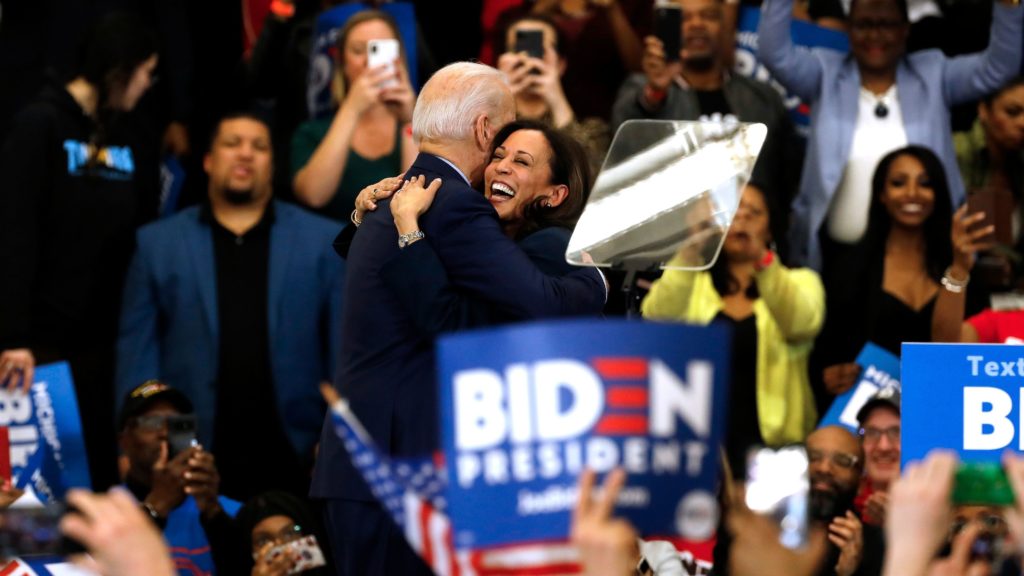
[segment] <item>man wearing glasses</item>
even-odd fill
[[[839,426],[826,426],[811,433],[806,440],[806,448],[809,462],[810,492],[809,510],[811,518],[826,526],[830,543],[829,554],[820,574],[843,576],[880,574],[885,541],[879,528],[862,525],[854,512],[853,503],[858,490],[864,462],[860,444],[856,436],[847,429]]]
[[[169,431],[188,427],[180,424],[191,422],[194,439],[193,404],[183,393],[159,381],[151,380],[138,386],[126,395],[119,421],[119,440],[122,456],[127,465],[124,483],[162,532],[171,549],[175,565],[182,575],[238,574],[236,550],[239,535],[233,519],[241,504],[219,495],[219,475],[212,455],[196,443],[176,452],[172,447],[179,444]]]
[[[889,387],[881,390],[868,400],[857,414],[865,459],[864,466],[865,475],[856,503],[857,509],[861,511],[862,518],[865,522],[880,526],[884,524],[889,485],[900,476],[900,393],[898,389]]]

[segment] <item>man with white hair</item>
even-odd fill
[[[397,457],[432,455],[439,443],[433,340],[415,330],[414,321],[382,278],[391,259],[418,241],[427,242],[443,263],[450,282],[460,290],[490,304],[507,316],[523,320],[543,317],[600,313],[606,296],[604,281],[594,269],[584,269],[556,279],[544,276],[502,231],[492,205],[472,187],[481,183],[493,138],[502,126],[515,118],[514,97],[502,72],[474,63],[455,63],[440,70],[424,85],[414,110],[413,129],[421,151],[405,178],[423,175],[427,181],[443,180],[431,207],[419,220],[422,229],[398,236],[387,199],[379,201],[377,210],[366,214],[348,254],[339,370],[334,383],[375,441],[384,450]],[[326,500],[325,514],[339,575],[431,574],[430,569],[407,547],[402,534],[373,497],[350,460],[329,419],[324,427],[310,495]]]

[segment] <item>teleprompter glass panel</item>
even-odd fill
[[[737,209],[741,192],[748,181],[767,133],[765,125],[724,121],[674,121],[632,120],[624,123],[616,134],[587,204],[568,245],[566,256],[568,263],[643,270],[661,267],[677,253],[682,257],[671,268],[706,269],[714,263]]]

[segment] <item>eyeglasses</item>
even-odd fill
[[[294,523],[286,527],[275,533],[262,533],[254,537],[253,542],[253,554],[254,560],[257,559],[258,551],[262,549],[269,544],[285,544],[299,539],[303,537],[302,529],[300,525]]]
[[[901,430],[899,426],[893,426],[891,427],[882,429],[876,428],[864,428],[859,431],[865,444],[874,444],[880,441],[884,435],[891,443],[898,443],[900,440],[900,434]]]
[[[972,522],[977,522],[986,534],[1002,535],[1007,532],[1008,526],[1004,518],[998,514],[988,513],[972,518],[965,518],[959,517],[954,519],[951,529],[951,534],[954,536],[960,533],[966,526]]]
[[[851,470],[856,466],[859,460],[856,456],[840,452],[830,452],[819,450],[807,450],[808,461],[812,464],[822,463],[827,457],[833,466],[846,470]]]

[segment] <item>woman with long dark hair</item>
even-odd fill
[[[823,276],[828,296],[828,320],[816,345],[812,366],[812,378],[820,387],[819,404],[826,407],[832,396],[847,391],[854,383],[860,368],[853,362],[864,344],[871,342],[898,356],[903,342],[931,342],[933,317],[936,300],[941,290],[963,289],[967,279],[949,268],[953,262],[953,249],[950,237],[954,219],[950,190],[943,164],[933,151],[919,146],[909,146],[889,153],[879,162],[872,179],[870,216],[866,234],[860,244],[837,253],[835,258],[827,262]],[[966,218],[966,210],[960,210],[956,218]]]

